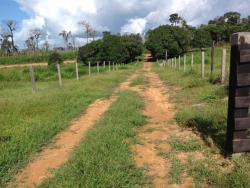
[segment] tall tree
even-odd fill
[[[39,50],[39,40],[42,35],[42,33],[41,29],[37,28],[33,29],[30,31],[30,37],[34,37],[33,38],[35,41],[36,46],[35,44],[35,50]]]
[[[228,12],[224,14],[224,18],[226,22],[227,23],[232,24],[236,24],[240,23],[241,14],[237,12]]]
[[[91,36],[94,42],[97,32],[95,31],[97,30],[92,29],[91,28],[89,35],[90,33],[90,38]]]
[[[4,23],[5,27],[4,31],[5,29],[4,33],[5,31],[5,36],[9,36],[7,37],[11,39],[11,49],[12,53],[13,53],[17,51],[17,47],[15,46],[14,37],[14,32],[16,31],[17,23],[15,20],[5,20]]]
[[[79,25],[83,27],[86,34],[87,40],[87,45],[89,41],[89,36],[91,29],[91,27],[89,23],[84,20],[81,21],[77,23],[79,24]]]
[[[173,13],[175,14],[171,14],[169,18],[170,23],[173,25],[177,26],[177,24],[179,24],[182,19],[178,14],[179,13]]]
[[[59,36],[62,36],[63,39],[65,44],[65,48],[68,49],[70,45],[68,44],[70,44],[69,41],[69,40],[72,36],[71,31],[68,31],[68,32],[64,30],[60,33],[59,32]]]

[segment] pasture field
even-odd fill
[[[227,86],[221,85],[216,82],[211,81],[209,77],[210,67],[210,60],[206,59],[206,79],[201,81],[199,71],[200,63],[200,59],[196,57],[194,68],[193,70],[189,69],[185,72],[172,69],[169,67],[165,68],[157,66],[154,67],[154,71],[158,73],[169,89],[170,98],[173,103],[175,103],[176,111],[175,121],[181,126],[192,129],[201,135],[206,145],[201,145],[194,141],[184,142],[175,138],[170,139],[170,144],[173,148],[171,153],[162,153],[162,155],[169,159],[172,163],[170,175],[173,183],[178,183],[182,182],[181,176],[185,173],[193,177],[198,187],[202,185],[206,184],[212,187],[250,187],[250,156],[249,154],[238,156],[231,158],[214,158],[215,155],[225,154],[224,147],[225,149],[227,118],[227,105],[228,99]],[[183,164],[175,158],[181,150],[183,152],[202,151],[205,153],[206,157],[198,162],[195,162],[190,159],[188,160],[187,164]],[[216,53],[215,77],[218,81],[220,70],[220,53],[221,49],[217,49]],[[226,64],[229,68],[229,57]],[[194,56],[198,57],[197,52]]]
[[[35,63],[46,62],[48,62],[49,57],[50,53],[48,52],[43,52],[41,53],[29,55],[22,54],[13,56],[0,56],[0,65],[17,64]],[[76,59],[76,52],[72,51],[68,51],[70,52],[59,52],[60,55],[63,60],[72,60]]]
[[[31,160],[33,155],[40,150],[44,146],[50,143],[52,138],[59,132],[68,127],[70,122],[84,112],[90,103],[97,99],[109,97],[116,86],[123,81],[135,70],[135,66],[127,66],[116,71],[94,74],[90,76],[86,75],[81,76],[78,82],[74,77],[73,65],[65,65],[62,72],[63,82],[63,87],[59,88],[56,78],[56,70],[50,72],[51,78],[46,74],[41,73],[40,78],[37,73],[38,79],[36,83],[38,92],[32,95],[31,86],[27,69],[5,69],[0,71],[3,78],[0,83],[0,151],[0,188],[21,168],[24,167],[27,162]],[[14,74],[13,78],[6,79],[5,75]],[[80,73],[86,72],[85,68],[80,68]],[[41,68],[37,71],[46,72],[45,68]],[[72,68],[73,73],[69,73]]]

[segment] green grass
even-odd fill
[[[9,83],[9,81],[30,81],[30,74],[28,66],[27,68],[20,68],[4,69],[0,69],[0,81]],[[58,80],[58,76],[57,69],[53,67],[36,67],[35,69],[34,67],[36,81],[44,81],[42,82],[53,81]],[[76,78],[76,75],[75,64],[69,64],[67,65],[61,65],[61,71],[62,77],[63,79],[67,79]],[[88,75],[89,73],[88,67],[83,65],[84,64],[78,64],[78,71],[80,76],[84,75]],[[108,72],[108,67],[105,68],[100,66],[99,71],[100,73],[107,72]],[[97,67],[91,67],[91,73],[96,75],[97,71]],[[119,67],[120,70],[124,70],[133,65],[127,65],[125,66]]]
[[[186,73],[169,68],[162,68],[156,65],[154,69],[169,88],[170,100],[176,104],[176,115],[175,119],[179,125],[186,127],[190,127],[200,132],[204,140],[210,147],[208,146],[206,159],[197,161],[195,160],[190,160],[185,166],[184,170],[189,176],[193,177],[197,187],[201,187],[205,184],[211,187],[238,187],[245,188],[250,187],[250,155],[244,155],[234,159],[228,159],[224,161],[226,164],[226,161],[234,167],[232,169],[222,164],[218,164],[216,160],[211,157],[216,153],[224,153],[226,137],[227,115],[227,87],[217,84],[213,84],[209,78],[209,70],[210,72],[209,60],[206,61],[206,80],[200,80],[199,68],[200,68],[199,60],[197,57],[194,70],[190,70],[190,66]],[[169,153],[160,152],[162,153],[160,154],[170,159],[172,164],[173,172],[171,172],[174,176],[172,177],[178,177],[178,164],[174,163],[175,155],[182,150],[187,151],[190,149],[183,145],[186,141],[180,141],[183,143],[172,144],[173,150]],[[215,75],[219,76],[220,68],[220,53],[221,49],[216,49],[216,58]],[[174,178],[176,183],[180,180]],[[229,57],[227,61],[229,63]]]
[[[136,86],[144,86],[145,88],[146,84],[147,86],[149,82],[146,76],[142,73],[141,73],[133,80],[132,81],[130,85],[131,87]]]
[[[90,76],[81,76],[80,81],[65,79],[63,81],[63,87],[59,89],[58,82],[53,81],[49,82],[37,82],[38,93],[34,94],[31,93],[31,86],[30,82],[22,81],[18,81],[0,82],[0,142],[0,188],[21,168],[31,159],[32,155],[39,151],[43,146],[47,145],[58,132],[68,127],[71,120],[83,113],[90,103],[97,99],[110,96],[114,88],[128,76],[134,70],[133,66],[129,68],[104,74],[97,74]]]
[[[21,64],[32,63],[43,62],[47,62],[50,54],[49,52],[45,53],[41,53],[33,55],[34,54],[28,55],[24,55],[24,54],[12,56],[0,56],[0,65],[11,64]],[[60,52],[61,58],[64,60],[72,60],[76,59],[76,52],[70,51],[68,52]]]
[[[193,152],[201,149],[201,145],[197,142],[199,141],[193,140],[181,140],[177,138],[171,138],[169,142],[171,146],[171,148],[177,151],[189,152]]]
[[[39,187],[84,187],[88,188],[101,187],[143,187],[147,181],[147,178],[143,176],[143,170],[136,168],[132,157],[132,153],[129,144],[129,140],[136,138],[136,129],[146,123],[146,119],[142,114],[143,103],[141,98],[134,92],[126,90],[119,94],[119,98],[103,116],[99,122],[95,125],[93,129],[89,130],[83,142],[78,147],[69,161],[57,172],[54,177],[48,180],[42,185]]]

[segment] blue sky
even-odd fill
[[[24,46],[24,40],[28,37],[30,30],[38,28],[42,30],[44,34],[40,44],[44,43],[47,39],[51,45],[61,45],[63,41],[57,34],[63,30],[70,31],[76,36],[76,42],[81,44],[86,40],[83,35],[83,29],[77,23],[82,20],[89,22],[93,29],[100,31],[109,30],[115,33],[143,33],[150,29],[160,25],[169,23],[168,21],[169,15],[176,12],[183,17],[184,17],[188,24],[197,26],[203,23],[207,23],[209,20],[222,15],[226,12],[231,11],[237,11],[241,13],[243,17],[250,15],[250,0],[0,0],[0,20],[13,19],[18,21],[18,28],[15,34],[15,39],[21,48]]]
[[[0,0],[0,20],[13,19],[19,21],[23,21],[21,20],[28,19],[29,17],[29,15],[20,9],[19,4],[17,2],[10,0]]]

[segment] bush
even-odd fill
[[[63,61],[59,53],[55,52],[54,52],[50,54],[49,57],[48,61],[48,65],[51,66],[58,64],[62,64],[63,62]]]
[[[137,57],[141,55],[143,51],[143,47],[142,38],[138,35],[128,35],[122,36],[116,35],[112,35],[109,33],[105,33],[103,39],[102,39],[95,41],[92,42],[84,46],[79,48],[79,51],[77,60],[82,63],[86,64],[90,61],[92,65],[99,61],[99,62],[108,61],[122,63],[128,63],[136,60],[136,56]]]

